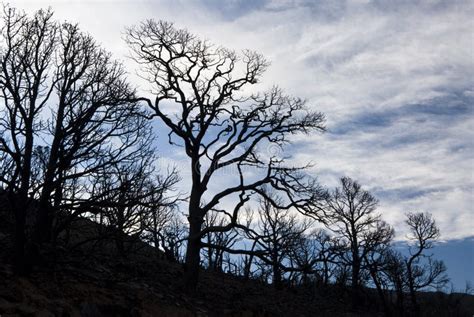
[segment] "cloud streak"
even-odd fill
[[[400,239],[404,234],[402,213],[415,210],[431,211],[437,220],[444,239],[460,238],[472,235],[473,189],[473,125],[474,84],[473,25],[474,5],[469,1],[403,1],[393,4],[383,1],[301,1],[222,1],[204,0],[200,1],[118,2],[39,2],[20,1],[12,4],[30,10],[50,5],[55,9],[57,18],[80,22],[81,26],[126,62],[131,70],[135,66],[125,58],[127,51],[121,38],[124,27],[148,18],[170,20],[215,43],[235,49],[252,48],[262,53],[273,62],[259,88],[264,90],[276,82],[290,94],[306,98],[310,106],[325,113],[328,118],[328,134],[311,137],[296,137],[288,153],[295,153],[294,162],[317,162],[312,172],[326,185],[335,186],[337,178],[346,175],[357,179],[380,198],[380,209],[386,219],[397,227]],[[161,136],[160,143],[166,143],[166,136]]]

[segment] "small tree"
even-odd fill
[[[173,262],[180,262],[182,259],[182,247],[184,243],[187,229],[179,214],[178,203],[181,199],[179,195],[176,195],[170,199],[165,197],[166,191],[158,193],[158,197],[154,196],[152,199],[156,202],[149,210],[145,224],[145,231],[143,236],[145,240],[154,246],[159,256],[163,251],[167,260]],[[162,179],[161,183],[173,183],[178,179]],[[169,176],[176,175],[170,172]]]
[[[138,237],[143,236],[150,227],[150,222],[157,220],[157,214],[164,209],[173,210],[179,197],[171,194],[174,186],[179,180],[175,170],[171,170],[167,175],[160,175],[152,165],[155,158],[151,149],[143,148],[141,158],[136,160],[123,162],[112,166],[108,170],[102,169],[94,175],[94,192],[89,199],[90,210],[96,210],[104,225],[114,228],[114,238],[119,254],[124,257],[130,250],[125,249],[125,239],[127,235]],[[169,219],[159,219],[163,221],[159,225],[161,230]]]
[[[188,157],[191,182],[188,211],[189,231],[185,263],[185,283],[191,291],[197,286],[200,259],[201,239],[210,232],[223,232],[239,227],[239,213],[252,196],[257,194],[265,197],[263,186],[269,186],[286,196],[284,208],[296,207],[309,212],[309,202],[317,201],[320,191],[316,190],[314,181],[307,181],[302,173],[303,167],[292,167],[285,164],[285,159],[275,154],[262,152],[261,149],[270,146],[279,148],[286,144],[290,135],[324,130],[324,115],[318,112],[308,110],[303,100],[287,96],[277,87],[263,94],[243,95],[243,89],[258,82],[269,63],[260,55],[247,50],[239,54],[225,48],[213,46],[207,42],[200,40],[186,30],[176,28],[169,22],[149,20],[127,30],[126,40],[132,50],[135,61],[142,66],[143,75],[153,86],[153,99],[141,98],[169,130],[169,143],[181,146]],[[218,206],[223,200],[234,201],[234,206],[226,211],[227,224],[203,228],[204,216],[212,210],[223,209]],[[234,175],[226,178],[233,185],[213,191],[209,190],[210,182],[224,169],[233,171]]]
[[[380,214],[375,213],[378,202],[368,191],[362,189],[361,185],[346,176],[341,179],[341,186],[332,191],[327,202],[328,208],[328,218],[329,228],[338,236],[343,238],[340,242],[345,244],[346,248],[340,255],[340,259],[342,263],[351,267],[351,281],[353,296],[353,304],[357,305],[360,290],[362,273],[365,273],[368,266],[367,259],[369,254],[375,252],[382,245],[387,245],[391,240],[393,236],[393,229],[380,219]]]
[[[266,195],[272,198],[269,200],[261,199],[258,212],[259,218],[256,228],[247,232],[250,239],[256,242],[256,247],[255,249],[258,253],[258,257],[264,264],[268,265],[272,273],[272,284],[277,288],[281,287],[283,275],[286,271],[298,270],[301,268],[290,269],[290,259],[301,240],[304,232],[309,228],[311,223],[307,219],[299,220],[296,214],[286,209],[280,209],[272,205],[272,201],[278,202],[278,198],[271,192]]]
[[[378,272],[381,273],[386,277],[390,285],[389,285],[396,295],[396,303],[395,303],[398,314],[401,316],[404,314],[405,306],[404,307],[405,297],[405,293],[409,290],[407,289],[406,276],[405,257],[399,252],[389,249],[384,255],[383,261],[384,265],[383,270]],[[378,277],[379,281],[383,279],[383,277]]]
[[[334,273],[334,268],[339,247],[337,240],[332,237],[323,229],[314,230],[308,234],[303,235],[292,251],[290,258],[292,265],[301,276],[301,283],[306,284],[310,281],[310,276],[315,276],[317,285],[320,286],[327,286]]]
[[[226,248],[227,249],[233,248],[236,243],[241,240],[240,233],[236,230],[231,231],[221,232],[208,232],[204,238],[204,243],[208,246],[204,249],[205,257],[207,261],[207,268],[211,270],[223,272],[224,256]],[[206,214],[204,224],[205,228],[215,226],[221,226],[225,225],[226,219],[220,216],[218,212],[214,212]]]
[[[429,287],[438,289],[445,286],[449,280],[446,274],[446,268],[443,262],[438,260],[433,259],[432,255],[425,252],[433,247],[433,242],[439,238],[440,232],[431,214],[418,212],[420,213],[408,213],[406,222],[410,230],[408,237],[409,241],[413,243],[410,247],[409,252],[409,256],[405,258],[406,276],[411,301],[415,314],[419,314],[420,310],[416,292],[421,289]]]

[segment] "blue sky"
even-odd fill
[[[118,58],[122,59],[131,73],[135,67],[126,57],[127,49],[122,40],[124,28],[148,18],[169,20],[212,42],[237,50],[251,48],[265,55],[273,63],[258,88],[263,90],[276,83],[293,95],[305,98],[309,106],[327,114],[328,132],[323,135],[295,137],[288,151],[295,162],[315,162],[312,172],[325,186],[334,186],[341,175],[355,178],[380,199],[380,211],[388,222],[395,226],[398,240],[405,238],[404,213],[408,211],[428,211],[433,214],[440,228],[445,243],[437,254],[453,263],[449,273],[456,278],[456,287],[463,287],[462,279],[473,279],[472,268],[465,272],[472,262],[473,250],[473,221],[474,186],[473,175],[474,33],[474,1],[283,1],[238,1],[197,0],[191,1],[57,1],[11,1],[12,5],[29,11],[50,5],[55,10],[57,19],[79,22],[83,30],[89,32]],[[183,164],[183,155],[166,148],[166,159]],[[166,135],[158,142],[165,147]]]

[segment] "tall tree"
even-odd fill
[[[56,52],[58,57],[55,61],[56,68],[52,81],[58,100],[51,110],[51,119],[49,120],[48,133],[51,137],[46,166],[39,198],[38,239],[49,241],[51,233],[50,228],[54,215],[51,205],[57,208],[62,201],[62,189],[67,181],[84,177],[102,169],[113,168],[122,162],[139,159],[144,153],[143,149],[149,141],[148,127],[142,111],[137,105],[129,101],[133,96],[133,90],[125,79],[125,73],[121,65],[112,59],[110,54],[99,47],[89,35],[80,32],[77,26],[65,23],[59,28]]]
[[[26,214],[30,203],[29,196],[31,189],[31,177],[35,136],[40,127],[39,114],[45,106],[52,92],[52,87],[47,85],[53,60],[57,29],[55,24],[52,20],[52,12],[40,10],[30,17],[7,6],[3,6],[0,52],[0,85],[3,104],[0,120],[0,150],[7,163],[2,164],[5,169],[0,174],[1,180],[8,189],[11,207],[14,211],[15,217],[15,270],[19,273],[26,273],[25,253],[26,235],[25,230]]]
[[[25,225],[27,210],[35,213],[37,217],[34,242],[50,241],[52,224],[58,212],[71,198],[65,197],[71,184],[85,183],[92,173],[125,160],[133,160],[141,154],[142,145],[147,142],[149,126],[143,110],[137,103],[129,101],[134,98],[134,91],[126,81],[123,67],[117,62],[88,35],[81,32],[76,25],[65,23],[59,24],[52,19],[52,12],[40,10],[31,17],[5,5],[3,12],[3,23],[1,31],[0,66],[0,85],[3,104],[0,114],[0,152],[5,161],[1,166],[0,180],[10,193],[10,201],[16,218],[15,251],[18,271],[24,272],[24,257],[26,240]],[[33,198],[39,201],[33,211],[29,203]],[[75,192],[77,196],[84,198],[88,194]]]
[[[285,195],[286,208],[293,206],[301,208],[308,207],[310,201],[316,201],[321,191],[315,190],[315,183],[306,179],[301,171],[305,168],[286,166],[284,158],[261,150],[270,145],[278,149],[286,144],[290,135],[324,130],[324,115],[318,112],[308,110],[303,100],[286,96],[281,89],[275,87],[266,93],[246,95],[242,92],[245,88],[258,82],[268,65],[267,61],[259,54],[246,50],[240,54],[221,47],[217,47],[199,39],[186,30],[176,28],[169,22],[148,20],[127,30],[126,40],[133,52],[133,58],[142,68],[142,76],[153,85],[154,98],[142,98],[169,130],[169,143],[181,146],[189,158],[190,164],[191,185],[188,212],[189,232],[185,263],[185,283],[191,289],[196,289],[200,259],[201,240],[208,232],[227,231],[239,226],[239,212],[253,194],[266,196],[262,189],[265,185],[273,187]],[[219,210],[228,217],[227,224],[203,228],[204,216],[212,210]],[[225,175],[230,184],[226,189],[209,190],[210,184],[223,169],[234,171],[232,175]],[[236,202],[232,208],[225,210],[219,207],[223,200]]]

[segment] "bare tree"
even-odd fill
[[[208,232],[204,238],[204,242],[208,246],[204,249],[205,257],[207,260],[207,268],[216,271],[223,271],[225,249],[232,249],[236,243],[242,239],[238,231],[236,230],[230,230],[232,231],[218,232]],[[206,214],[204,224],[205,228],[215,226],[221,226],[225,225],[226,219],[221,216],[218,212],[213,212]]]
[[[24,273],[24,258],[26,239],[25,224],[26,214],[32,198],[39,201],[34,211],[37,216],[34,241],[39,243],[50,240],[52,236],[52,224],[61,208],[73,209],[69,202],[79,197],[85,197],[84,193],[76,192],[74,198],[68,197],[70,185],[77,189],[84,186],[88,176],[100,169],[106,168],[127,159],[132,160],[140,153],[141,143],[147,141],[142,135],[149,127],[143,109],[137,104],[132,102],[134,91],[126,81],[123,67],[111,58],[110,54],[99,47],[90,36],[80,32],[77,26],[66,23],[60,24],[53,21],[51,11],[37,11],[32,18],[5,5],[3,12],[3,23],[1,31],[0,66],[0,85],[3,104],[0,115],[0,154],[3,160],[0,180],[11,194],[11,206],[16,218],[15,248],[16,270]]]
[[[164,250],[167,259],[176,262],[184,263],[185,253],[184,247],[187,235],[188,229],[185,222],[181,218],[175,215],[162,228],[159,232],[160,242],[159,246]]]
[[[0,174],[1,180],[6,186],[10,195],[11,208],[15,214],[15,270],[19,273],[26,273],[25,253],[26,235],[25,229],[26,215],[31,199],[29,199],[35,134],[40,127],[38,116],[52,92],[51,88],[47,86],[48,70],[52,62],[56,33],[56,26],[52,19],[52,12],[40,10],[31,18],[7,6],[3,6],[0,57],[0,83],[3,105],[0,120],[0,150],[5,161],[3,165],[5,169]]]
[[[396,298],[396,302],[395,304],[397,312],[401,317],[404,314],[405,308],[404,304],[405,300],[405,294],[408,290],[406,280],[406,269],[405,265],[404,256],[399,252],[389,249],[384,255],[383,264],[383,268],[378,271],[377,278],[381,284],[385,276],[389,285],[388,286],[395,292]]]
[[[337,263],[336,259],[339,252],[337,251],[339,248],[338,240],[332,237],[323,229],[318,229],[302,236],[300,240],[292,251],[290,258],[292,265],[301,276],[301,284],[308,284],[310,280],[309,276],[314,276],[318,286],[328,286],[334,273],[335,266]]]
[[[314,182],[307,180],[302,173],[303,167],[286,166],[284,158],[262,152],[262,148],[270,144],[277,149],[288,142],[288,137],[293,134],[324,130],[324,116],[320,113],[307,110],[304,100],[287,96],[277,87],[265,93],[245,96],[243,91],[247,86],[257,83],[268,64],[262,56],[248,50],[239,54],[221,47],[216,47],[197,38],[186,30],[175,28],[171,23],[149,20],[127,30],[126,40],[132,51],[134,60],[142,67],[143,75],[153,86],[154,99],[140,98],[169,129],[169,142],[183,147],[190,161],[191,186],[188,212],[189,232],[185,264],[185,281],[189,289],[194,289],[197,284],[200,259],[201,238],[210,232],[229,231],[238,226],[239,212],[253,194],[264,195],[261,188],[265,185],[273,187],[286,195],[286,208],[293,206],[302,209],[309,206],[309,202],[317,200],[320,191],[314,189]],[[229,221],[224,225],[203,228],[204,217],[209,211],[218,209],[222,200],[236,200],[233,208],[226,212]],[[210,183],[224,169],[235,173],[233,177],[226,177],[232,184],[222,190],[209,191]],[[164,107],[164,102],[173,107]],[[249,170],[255,172],[249,177]]]
[[[140,159],[132,161],[123,161],[106,169],[101,169],[96,176],[95,193],[91,194],[90,206],[96,209],[103,220],[103,224],[115,229],[114,239],[120,255],[124,256],[131,250],[126,250],[124,240],[126,236],[141,237],[150,226],[149,221],[158,226],[156,222],[159,211],[166,210],[174,210],[176,204],[179,199],[179,195],[172,195],[173,187],[179,180],[175,170],[171,170],[165,175],[155,169],[153,163],[156,158],[150,150],[145,148]],[[162,228],[169,219],[164,218],[160,224]]]
[[[91,37],[80,32],[77,26],[65,23],[60,26],[56,48],[55,73],[53,77],[53,86],[58,98],[57,104],[52,108],[48,131],[52,138],[49,149],[48,158],[39,199],[40,203],[38,227],[38,238],[48,241],[51,235],[50,224],[54,217],[49,206],[58,207],[63,201],[62,189],[65,182],[86,176],[98,170],[115,166],[123,161],[136,159],[143,153],[142,149],[148,141],[146,132],[148,128],[142,110],[135,104],[128,101],[133,95],[133,91],[125,79],[125,73],[121,65],[112,59],[109,53],[100,48]]]
[[[375,231],[372,239],[373,246],[370,252],[365,254],[364,259],[368,273],[376,289],[381,303],[387,315],[391,314],[391,308],[389,304],[388,293],[390,285],[390,279],[387,273],[391,274],[396,272],[394,265],[396,265],[396,259],[394,258],[395,254],[391,248],[390,241],[392,237],[386,238],[387,232],[384,230],[393,230],[383,222],[380,222],[381,227],[380,231]],[[396,290],[395,283],[393,289]]]
[[[169,197],[165,197],[166,191],[162,191],[158,196],[152,196],[152,200],[156,202],[148,211],[145,223],[145,230],[143,237],[146,241],[153,245],[159,254],[164,253],[166,259],[173,262],[179,262],[183,259],[182,248],[186,239],[186,235],[187,229],[179,214],[179,203],[182,199],[179,194]],[[166,178],[159,182],[161,184],[173,184],[178,180],[171,176],[171,180]],[[176,175],[169,172],[169,176]],[[173,190],[171,187],[166,190]],[[161,187],[166,189],[166,186]]]
[[[269,192],[267,195],[272,200],[260,199],[258,214],[259,220],[255,229],[247,231],[247,234],[250,239],[256,242],[256,246],[255,250],[258,252],[257,256],[262,262],[270,267],[272,274],[272,284],[277,288],[281,287],[284,272],[299,270],[302,268],[292,268],[290,258],[301,241],[303,233],[310,227],[311,223],[308,219],[299,220],[295,213],[287,209],[280,209],[272,205],[272,201],[276,201],[278,206],[279,200],[274,193]]]
[[[407,284],[410,294],[411,301],[415,314],[419,314],[419,306],[416,294],[418,290],[429,287],[438,288],[445,286],[449,280],[445,274],[446,268],[443,262],[438,260],[433,259],[432,255],[425,252],[433,247],[433,242],[440,237],[440,232],[431,214],[418,212],[420,213],[408,213],[406,222],[410,230],[408,239],[415,244],[410,246],[409,255],[405,260]]]
[[[341,178],[341,186],[333,191],[328,200],[328,216],[329,228],[340,237],[343,237],[342,243],[346,244],[346,250],[341,253],[340,259],[343,263],[351,267],[351,279],[353,295],[353,305],[357,304],[360,291],[362,272],[368,268],[368,264],[366,261],[368,254],[375,252],[382,245],[387,245],[393,237],[393,229],[380,219],[380,214],[376,214],[376,208],[378,201],[369,192],[365,190],[355,181],[347,177]]]

